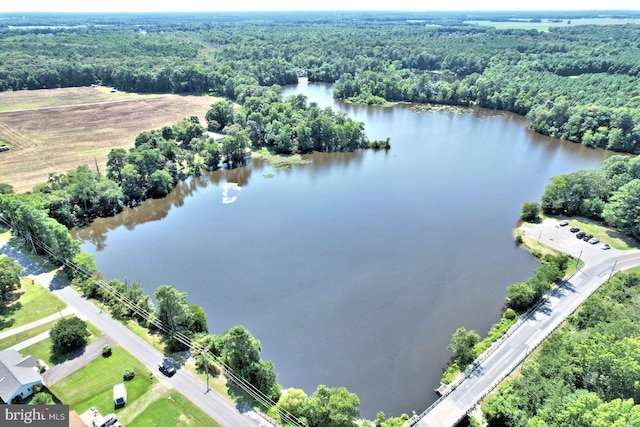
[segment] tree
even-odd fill
[[[11,298],[9,298],[12,292],[20,287],[20,277],[23,273],[23,268],[16,262],[13,259],[3,255],[0,255],[0,304],[4,304]]]
[[[465,327],[460,327],[453,334],[451,342],[447,348],[455,353],[456,353],[458,366],[463,369],[476,358],[474,347],[479,341],[479,335],[473,330],[467,331]]]
[[[168,285],[162,285],[153,293],[157,300],[157,315],[159,320],[174,330],[181,330],[187,325],[190,313],[186,298],[186,293],[179,291]]]
[[[303,413],[308,422],[310,427],[353,427],[355,421],[359,415],[358,407],[360,402],[357,395],[349,392],[346,388],[342,387],[338,388],[330,388],[324,385],[319,385],[313,395],[308,398],[304,407]]]
[[[603,212],[603,216],[606,222],[622,231],[631,235],[636,238],[640,238],[640,179],[635,179],[621,186],[620,189],[613,194],[609,202],[605,207]]]
[[[50,336],[52,343],[52,352],[59,355],[67,354],[86,345],[89,332],[88,333],[86,322],[75,316],[62,319],[56,323],[50,332]]]
[[[523,203],[521,213],[521,219],[526,222],[535,223],[540,223],[540,217],[541,209],[540,205],[536,202],[531,202],[529,203]]]
[[[254,338],[248,330],[242,326],[234,326],[228,330],[220,337],[221,355],[223,362],[229,366],[232,370],[246,379],[248,379],[251,368],[253,364],[260,362],[261,343],[255,338]]]
[[[188,327],[189,331],[196,333],[204,333],[208,332],[207,320],[207,316],[204,310],[201,306],[193,304],[188,306]]]
[[[277,407],[283,410],[297,418],[302,417],[302,412],[308,398],[306,394],[302,389],[292,388],[287,388],[281,395],[277,403]]]
[[[213,104],[204,117],[207,121],[207,129],[210,131],[219,132],[234,121],[234,109],[232,101],[221,101]]]
[[[173,177],[167,171],[163,170],[157,170],[149,176],[148,192],[150,196],[156,198],[160,198],[166,196],[173,188],[174,184]]]

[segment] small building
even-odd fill
[[[202,133],[202,139],[206,140],[210,138],[211,138],[217,143],[221,144],[226,136],[226,135],[208,131]]]
[[[113,392],[114,404],[115,408],[117,408],[126,405],[127,395],[126,389],[124,383],[120,383],[113,386]]]
[[[42,386],[42,378],[38,371],[36,362],[31,356],[23,357],[15,349],[8,349],[0,352],[0,397],[5,403],[10,404],[25,399],[34,394],[37,388]]]

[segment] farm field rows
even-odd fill
[[[45,182],[51,173],[64,173],[84,163],[94,169],[98,167],[104,174],[107,155],[112,148],[133,148],[135,138],[140,132],[173,124],[185,117],[196,116],[204,123],[204,115],[216,98],[205,96],[149,95],[128,94],[119,92],[113,93],[100,87],[84,87],[29,91],[24,91],[0,93],[0,141],[10,146],[11,150],[0,153],[0,182],[11,184],[17,193],[31,190],[34,185]]]

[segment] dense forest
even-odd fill
[[[256,87],[295,83],[301,74],[313,81],[335,82],[334,97],[370,104],[400,101],[486,107],[526,115],[531,129],[546,135],[623,152],[640,153],[640,27],[636,25],[568,25],[541,32],[534,30],[500,30],[466,24],[460,15],[396,14],[341,14],[325,15],[318,14],[258,15],[223,14],[199,17],[180,15],[171,21],[165,16],[104,17],[99,20],[80,15],[73,18],[76,25],[42,26],[38,15],[18,20],[6,19],[0,30],[0,91],[89,85],[98,83],[134,92],[214,93],[242,103],[256,91]],[[498,21],[508,19],[498,14],[490,18]]]
[[[482,405],[490,426],[526,426],[530,427],[557,426],[634,426],[640,424],[640,406],[636,405],[639,400],[640,365],[638,359],[640,347],[640,335],[638,311],[640,277],[636,274],[621,274],[615,276],[603,286],[582,305],[563,327],[551,335],[525,364],[517,377],[506,381],[498,387],[497,393]]]
[[[598,170],[583,170],[572,173],[554,177],[542,196],[542,210],[546,213],[554,215],[562,214],[570,216],[579,215],[598,220],[602,220],[607,224],[630,236],[640,239],[640,158],[616,155],[604,161],[602,168]]]

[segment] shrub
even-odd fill
[[[504,312],[503,317],[508,320],[514,320],[517,316],[517,314],[513,309],[509,308]]]
[[[123,374],[123,378],[125,381],[129,381],[133,379],[135,375],[135,374],[132,368],[129,368],[125,369]]]
[[[102,355],[103,357],[107,357],[111,356],[112,352],[112,349],[110,345],[107,344],[102,347]]]

